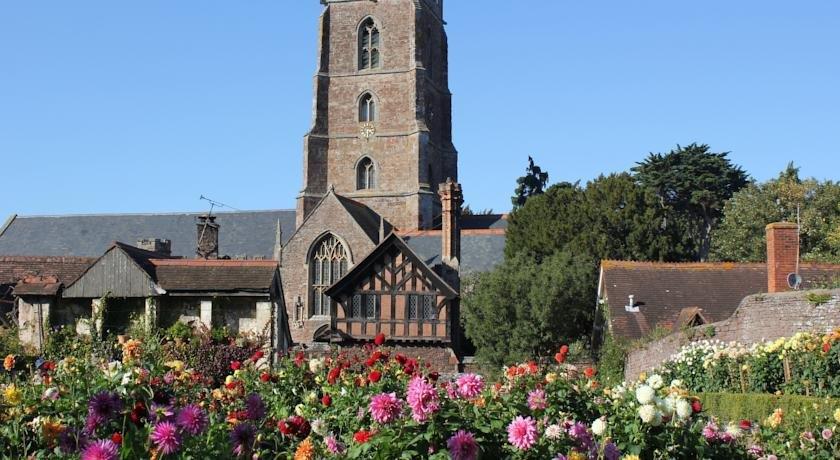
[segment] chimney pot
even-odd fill
[[[799,227],[796,223],[781,222],[768,224],[766,228],[768,293],[784,292],[790,290],[788,279],[789,274],[797,272],[799,256]]]

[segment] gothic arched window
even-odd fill
[[[365,157],[357,164],[357,190],[364,190],[376,188],[376,174],[374,162],[369,157]]]
[[[368,122],[375,122],[377,119],[377,110],[376,103],[371,93],[366,93],[360,98],[359,105],[359,122],[365,123]]]
[[[360,70],[376,69],[380,67],[380,54],[379,50],[380,44],[380,33],[373,19],[368,17],[361,25],[359,31],[359,37],[358,62]]]
[[[310,268],[311,303],[310,312],[312,316],[332,316],[334,302],[324,292],[333,284],[347,273],[349,261],[348,252],[338,238],[330,234],[325,237],[317,243],[313,251],[309,262]]]

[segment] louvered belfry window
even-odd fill
[[[368,18],[361,24],[359,32],[359,70],[365,70],[380,68],[380,53],[379,49],[380,43],[380,33],[375,23],[372,18]]]
[[[329,235],[319,242],[312,254],[312,259],[310,263],[311,295],[311,316],[329,316],[333,314],[333,301],[324,293],[328,288],[347,273],[349,261],[346,250],[340,241],[333,235]]]

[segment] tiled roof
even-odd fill
[[[603,279],[601,297],[608,300],[610,326],[613,334],[619,337],[637,339],[647,335],[659,325],[670,328],[676,326],[683,311],[699,312],[707,322],[716,322],[729,318],[746,296],[767,291],[767,269],[765,264],[711,263],[666,263],[619,261],[603,261],[601,266]],[[813,287],[819,283],[840,275],[840,265],[802,264],[800,271],[804,280],[804,288]],[[625,311],[630,295],[634,295],[634,303],[640,310],[636,313]]]
[[[66,285],[74,281],[97,259],[86,257],[60,257],[38,256],[0,256],[0,284],[14,284],[28,276],[55,276],[59,282]]]
[[[480,215],[463,215],[461,219],[461,227],[463,230],[486,229],[498,229],[505,230],[508,226],[508,214],[492,214]]]
[[[64,216],[13,216],[6,227],[0,229],[0,255],[18,255],[35,254],[42,255],[99,257],[115,240],[133,244],[139,240],[149,238],[168,239],[172,241],[172,255],[195,258],[196,234],[196,217],[202,213],[174,213],[167,214],[68,215]],[[284,235],[284,243],[295,230],[295,210],[290,210],[223,212],[215,214],[220,228],[219,240],[220,254],[238,258],[273,257],[277,222],[279,219]]]
[[[164,289],[170,292],[175,291],[211,291],[228,292],[237,291],[268,292],[271,288],[278,269],[277,261],[212,260],[164,259],[153,259],[149,262],[155,266],[157,283]]]

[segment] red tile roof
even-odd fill
[[[74,281],[97,259],[86,257],[27,256],[0,256],[0,284],[15,284],[28,276],[55,276],[61,284],[68,285]]]
[[[610,328],[615,336],[632,339],[642,338],[658,326],[677,328],[680,315],[686,309],[700,313],[709,323],[728,319],[746,296],[767,291],[767,266],[762,263],[667,263],[606,260],[602,262],[601,297],[608,300]],[[804,280],[803,289],[811,288],[840,277],[840,265],[818,264],[800,264],[800,272]],[[634,304],[639,307],[639,313],[625,311],[630,295],[634,295]]]

